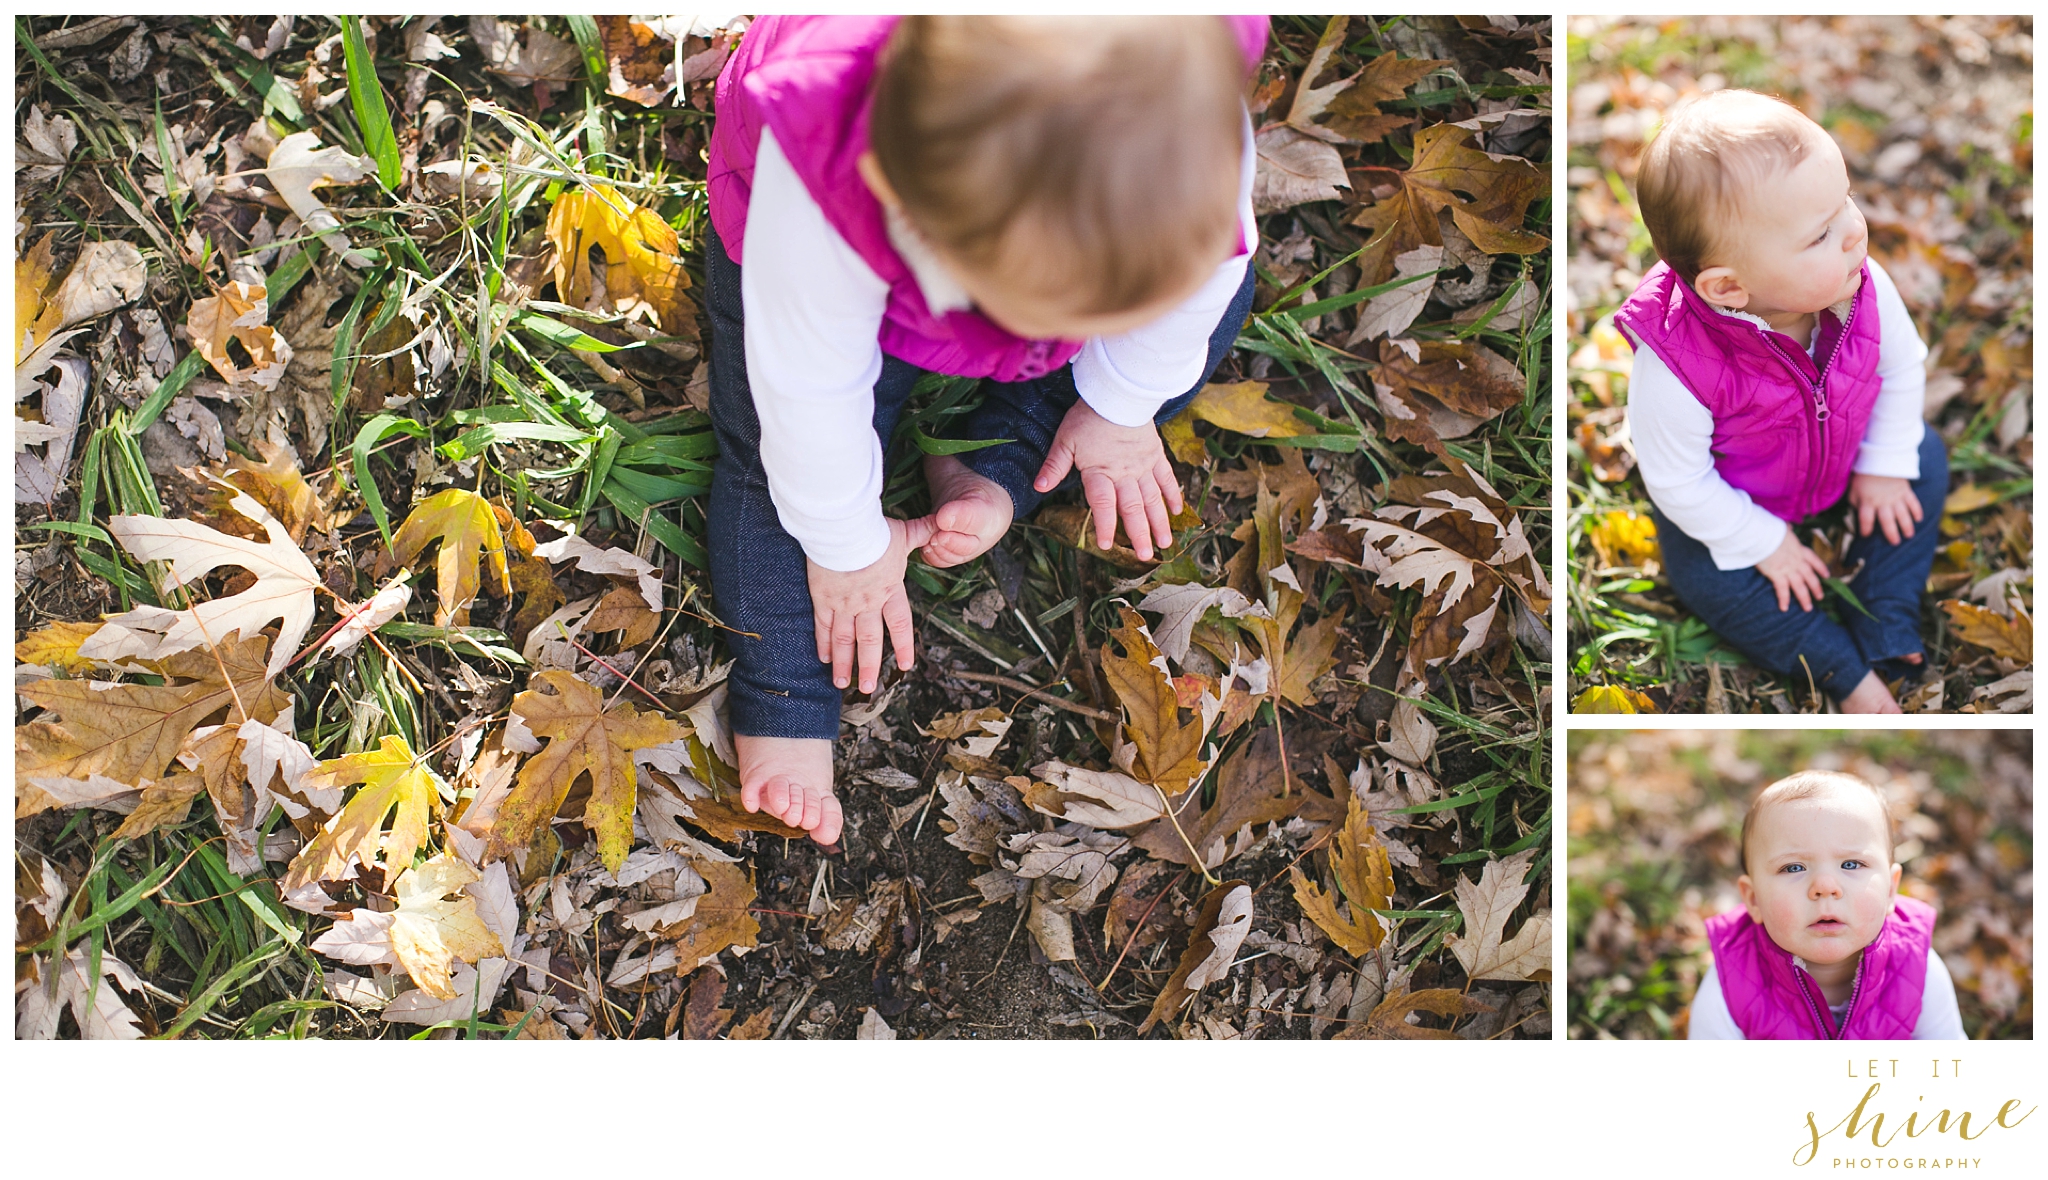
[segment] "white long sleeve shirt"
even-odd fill
[[[885,474],[882,444],[872,429],[874,386],[883,364],[879,335],[890,288],[828,222],[769,131],[762,130],[741,257],[747,376],[761,426],[761,459],[780,523],[818,565],[841,572],[863,568],[882,557],[890,539],[880,500]],[[1249,254],[1227,259],[1189,299],[1158,319],[1121,335],[1088,339],[1072,363],[1080,397],[1107,420],[1127,427],[1149,423],[1161,404],[1193,387],[1206,363],[1209,338],[1243,280]],[[916,278],[928,306],[936,313],[969,306],[965,294],[900,218],[890,218],[890,237]],[[1248,120],[1238,204],[1246,241],[1257,241],[1251,194],[1255,163]]]
[[[1713,464],[1713,416],[1652,350],[1632,339],[1635,349],[1628,395],[1628,425],[1641,473],[1652,501],[1675,526],[1707,547],[1718,569],[1729,570],[1752,566],[1775,551],[1790,527],[1723,479]],[[1892,280],[1875,259],[1870,259],[1874,304],[1880,319],[1879,377],[1882,385],[1853,468],[1856,473],[1914,479],[1919,477],[1918,453],[1924,432],[1925,346]],[[1746,313],[1716,309],[1765,327],[1762,320]]]
[[[1930,946],[1920,1014],[1910,1040],[1966,1040],[1951,976],[1937,953]],[[1714,970],[1710,967],[1701,982],[1691,1005],[1687,1039],[1702,1040],[1717,1039],[1742,1040],[1746,1038],[1732,1016]],[[1830,1011],[1838,1026],[1847,1015],[1847,1002],[1839,1006],[1831,1006]]]

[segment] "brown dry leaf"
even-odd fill
[[[1200,752],[1206,727],[1199,716],[1186,724],[1180,721],[1177,695],[1163,664],[1163,656],[1152,641],[1141,616],[1128,606],[1118,603],[1122,625],[1110,632],[1125,654],[1116,655],[1111,644],[1104,644],[1100,658],[1103,676],[1126,710],[1125,728],[1138,751],[1130,769],[1132,776],[1174,795],[1182,791],[1208,767]]]
[[[1395,258],[1420,246],[1444,246],[1436,212],[1449,207],[1456,225],[1485,253],[1534,253],[1547,247],[1549,239],[1520,229],[1530,203],[1549,192],[1549,174],[1520,158],[1497,159],[1469,146],[1472,132],[1449,123],[1419,131],[1415,138],[1413,163],[1407,171],[1396,173],[1399,188],[1394,194],[1361,210],[1350,223],[1373,231],[1373,239],[1359,259],[1359,287],[1379,285],[1395,275]],[[1458,193],[1471,193],[1472,201],[1461,198]]]
[[[1232,880],[1221,883],[1206,895],[1191,932],[1188,946],[1137,1032],[1141,1037],[1162,1019],[1172,1018],[1204,985],[1223,979],[1252,924],[1252,892],[1246,881]]]
[[[1350,141],[1362,143],[1378,142],[1391,132],[1413,122],[1413,114],[1384,115],[1380,112],[1379,104],[1399,100],[1412,87],[1433,71],[1454,64],[1447,60],[1403,58],[1390,50],[1371,60],[1354,85],[1329,103],[1324,128]]]
[[[426,837],[428,825],[440,805],[440,791],[432,773],[401,736],[386,735],[377,749],[319,763],[301,785],[306,792],[364,784],[324,828],[293,860],[279,888],[287,894],[319,881],[344,880],[351,858],[365,868],[383,867],[389,875],[404,871]],[[386,834],[383,820],[395,811],[391,828]],[[385,855],[380,867],[377,856],[380,847]]]
[[[1418,1011],[1453,1019],[1468,1012],[1493,1011],[1491,1007],[1464,995],[1456,989],[1426,989],[1421,991],[1396,993],[1383,999],[1364,1024],[1351,1026],[1332,1039],[1340,1040],[1363,1039],[1455,1039],[1452,1029],[1432,1029],[1408,1023],[1406,1017]]]
[[[84,779],[97,774],[132,786],[161,776],[194,728],[225,708],[228,726],[237,726],[250,715],[268,725],[291,698],[271,685],[264,659],[269,640],[260,635],[245,640],[228,634],[215,650],[178,652],[154,666],[167,682],[161,685],[123,684],[111,686],[80,680],[44,680],[19,687],[18,695],[62,718],[36,720],[16,729],[17,818],[44,810],[54,802],[33,783],[39,777]]]
[[[516,786],[502,804],[491,838],[494,853],[501,856],[529,844],[538,828],[552,820],[580,775],[590,775],[591,793],[582,821],[596,838],[599,857],[608,869],[616,873],[630,848],[637,781],[632,751],[677,740],[687,732],[680,724],[622,703],[606,711],[602,692],[569,672],[557,669],[534,674],[528,690],[514,698],[512,708],[536,735],[550,739],[547,746],[523,765]]]
[[[751,1040],[766,1040],[771,1035],[773,1026],[773,1015],[772,1008],[762,1008],[732,1029],[725,1039],[738,1041]]]
[[[674,40],[661,31],[633,18],[620,16],[596,16],[595,20],[601,35],[610,75],[607,90],[609,94],[627,99],[647,107],[657,106],[674,90],[676,82]]]
[[[1331,669],[1336,661],[1335,652],[1345,611],[1340,609],[1336,613],[1325,615],[1312,624],[1297,631],[1286,647],[1283,660],[1278,661],[1280,674],[1274,690],[1282,698],[1304,708],[1313,707],[1318,701],[1312,689],[1313,683]]]
[[[230,458],[223,479],[251,496],[282,523],[293,542],[303,544],[308,528],[317,527],[323,532],[331,531],[333,523],[324,511],[317,495],[302,473],[298,459],[293,452],[266,439],[257,439],[253,447],[265,458],[262,464],[237,454]]]
[[[594,289],[590,250],[602,248],[607,265],[603,281],[606,300],[624,316],[645,319],[671,336],[696,337],[695,305],[682,293],[691,283],[681,263],[678,234],[652,210],[638,207],[607,185],[593,185],[562,194],[549,212],[545,236],[555,246],[554,275],[559,301],[586,310]]]
[[[1406,695],[1423,682],[1427,668],[1454,663],[1512,635],[1512,611],[1502,609],[1504,596],[1512,591],[1539,618],[1548,616],[1551,588],[1523,532],[1520,518],[1483,478],[1452,457],[1448,475],[1403,475],[1388,485],[1389,503],[1370,518],[1349,518],[1343,523],[1362,538],[1361,567],[1374,574],[1381,586],[1417,587],[1424,596],[1411,629],[1407,658],[1397,690]]]
[[[727,982],[724,975],[717,971],[699,971],[692,975],[681,1030],[684,1040],[715,1040],[734,1014],[733,1009],[717,1007],[727,989]]]
[[[691,920],[674,942],[678,972],[685,975],[705,965],[727,948],[754,948],[761,927],[751,911],[758,892],[743,865],[692,858],[692,865],[708,885],[708,891],[699,897]]]
[[[535,556],[536,541],[532,533],[503,507],[494,504],[492,508],[505,540],[508,559],[508,581],[513,593],[525,594],[525,598],[508,634],[514,647],[523,647],[528,633],[567,601],[552,575],[552,564]]]
[[[79,645],[97,632],[104,624],[100,622],[55,622],[21,637],[16,644],[15,657],[18,662],[58,668],[73,676],[95,667],[95,661],[78,655]]]
[[[1284,123],[1269,123],[1255,133],[1256,168],[1253,195],[1255,212],[1261,216],[1310,202],[1340,199],[1342,190],[1351,187],[1342,158],[1332,145]]]
[[[133,840],[164,827],[177,825],[184,822],[195,799],[207,792],[207,784],[200,775],[187,773],[174,776],[161,783],[147,783],[143,786],[140,802],[114,833],[114,839]]]
[[[1383,922],[1369,911],[1387,909],[1392,901],[1393,885],[1389,855],[1357,794],[1351,795],[1346,822],[1328,848],[1328,860],[1336,880],[1337,892],[1326,894],[1297,867],[1289,867],[1295,897],[1304,914],[1350,955],[1363,956],[1379,946],[1387,931]],[[1349,917],[1339,911],[1339,895],[1349,906]]]
[[[267,288],[231,280],[214,295],[194,301],[188,314],[187,326],[196,349],[229,385],[251,384],[275,390],[293,356],[291,345],[268,324]],[[248,358],[250,366],[243,368],[230,352],[230,342],[237,344]]]
[[[16,267],[17,362],[46,345],[63,329],[93,319],[138,298],[147,284],[147,269],[139,250],[129,242],[112,239],[84,243],[67,274],[53,292],[50,288],[53,231]]]
[[[1531,849],[1485,864],[1477,886],[1460,874],[1456,882],[1456,900],[1464,921],[1465,935],[1446,935],[1445,942],[1471,979],[1523,980],[1541,977],[1547,980],[1551,965],[1551,917],[1547,912],[1534,915],[1525,922],[1513,938],[1504,940],[1505,926],[1515,908],[1527,894],[1530,886],[1522,880],[1537,850]]]
[[[399,565],[410,565],[431,540],[441,541],[436,560],[438,601],[436,626],[467,625],[469,606],[480,590],[479,561],[487,555],[497,592],[507,597],[512,591],[502,535],[492,506],[475,492],[452,487],[415,506],[393,539],[392,552]]]
[[[1946,600],[1939,604],[1949,616],[1953,633],[1961,639],[1992,652],[1996,656],[2023,664],[2032,664],[2033,631],[2030,614],[2016,602],[2012,603],[2014,617],[2008,618],[1995,611],[1957,600]]]
[[[1382,340],[1379,361],[1373,370],[1376,396],[1389,436],[1422,445],[1447,459],[1442,440],[1461,437],[1524,401],[1528,382],[1514,364],[1477,342]]]
[[[1207,810],[1201,810],[1199,794],[1192,792],[1171,801],[1180,831],[1163,818],[1134,832],[1133,844],[1150,855],[1197,869],[1212,869],[1229,858],[1233,836],[1248,826],[1276,822],[1297,814],[1314,822],[1334,822],[1342,818],[1341,805],[1327,796],[1303,788],[1296,778],[1293,791],[1285,791],[1279,763],[1278,738],[1270,727],[1257,733],[1237,754],[1225,762],[1216,775],[1216,800]],[[1204,864],[1196,865],[1187,847],[1188,841],[1201,851]]]
[[[1340,15],[1331,17],[1300,77],[1294,101],[1288,114],[1287,123],[1296,129],[1318,138],[1335,140],[1334,136],[1313,121],[1329,107],[1332,100],[1352,86],[1357,77],[1346,78],[1318,87],[1312,86],[1324,73],[1333,55],[1342,48],[1351,17]]]
[[[1115,830],[1157,820],[1164,814],[1166,803],[1158,788],[1115,770],[1100,771],[1068,765],[1056,760],[1035,766],[1032,772],[1046,782],[1015,778],[1026,806],[1055,819],[1076,822],[1098,829]]]
[[[635,647],[654,637],[660,626],[660,616],[648,608],[642,594],[635,588],[617,587],[606,594],[585,621],[584,630],[593,634],[614,631],[621,631],[620,649]]]

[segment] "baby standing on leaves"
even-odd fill
[[[720,446],[709,511],[712,586],[734,649],[730,702],[743,803],[834,843],[843,818],[831,786],[842,691],[875,689],[886,635],[900,669],[912,666],[911,617],[902,579],[912,551],[941,568],[974,559],[1061,482],[1078,477],[1106,548],[1120,520],[1141,558],[1168,544],[1181,494],[1154,424],[1183,409],[1225,355],[1251,309],[1253,147],[1243,89],[1265,46],[1266,18],[765,17],[753,24],[719,78],[708,159],[712,412]],[[884,451],[912,385],[926,372],[985,379],[983,403],[957,428],[960,438],[1004,442],[924,463],[935,512],[911,521],[883,515]]]

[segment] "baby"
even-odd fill
[[[1614,318],[1637,350],[1629,390],[1629,424],[1672,587],[1687,606],[1756,664],[1829,693],[1846,712],[1899,712],[1887,682],[1923,663],[1919,615],[1947,485],[1947,457],[1939,436],[1922,425],[1925,347],[1891,279],[1867,254],[1866,224],[1851,195],[1842,154],[1832,139],[1794,107],[1753,92],[1723,90],[1680,108],[1648,147],[1637,177],[1642,216],[1661,258]],[[1817,610],[1829,568],[1790,527],[1841,502],[1846,495],[1859,533],[1846,554],[1855,601],[1841,607],[1842,623]]]
[[[1746,909],[1717,916],[1705,924],[1715,960],[1691,1003],[1688,1039],[1964,1039],[1952,979],[1930,943],[1936,911],[1924,902],[1897,895],[1901,867],[1892,861],[1893,843],[1887,806],[1873,785],[1850,774],[1806,770],[1771,784],[1757,796],[1743,822],[1742,849],[1744,873],[1737,882]]]
[[[875,690],[886,635],[900,669],[912,667],[911,616],[902,581],[911,552],[942,568],[971,560],[1076,472],[1105,548],[1121,520],[1140,558],[1169,543],[1182,495],[1155,426],[1187,405],[1231,346],[1251,309],[1254,157],[1243,89],[1264,48],[1266,18],[765,17],[752,25],[718,81],[708,171],[712,413],[720,445],[708,515],[712,585],[736,659],[729,697],[743,801],[833,844],[843,821],[831,784],[843,689]],[[884,451],[911,387],[927,372],[984,379],[984,403],[948,433],[993,445],[924,462],[935,512],[913,521],[883,515]]]

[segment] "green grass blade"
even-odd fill
[[[280,941],[256,949],[239,960],[196,995],[161,1034],[159,1039],[175,1039],[208,1013],[234,985],[288,950],[287,944]]]
[[[512,319],[512,326],[525,329],[558,347],[607,353],[642,347],[641,342],[635,341],[622,345],[606,342],[552,318],[530,311],[522,310],[515,313]]]
[[[1014,439],[964,440],[937,439],[926,434],[922,428],[913,427],[913,439],[915,444],[924,454],[941,456],[962,454],[1011,443]]]
[[[363,35],[361,17],[341,16],[343,43],[349,95],[366,150],[377,162],[379,182],[387,192],[396,190],[401,178],[401,161],[388,111],[376,72],[374,56]]]
[[[149,397],[143,402],[125,428],[130,437],[139,437],[207,366],[207,362],[196,349],[182,357]]]
[[[416,438],[431,438],[428,429],[416,421],[385,412],[374,417],[357,433],[351,448],[358,489],[371,513],[388,550],[392,544],[386,507],[369,468],[370,452],[383,438],[394,432],[402,432]]]

